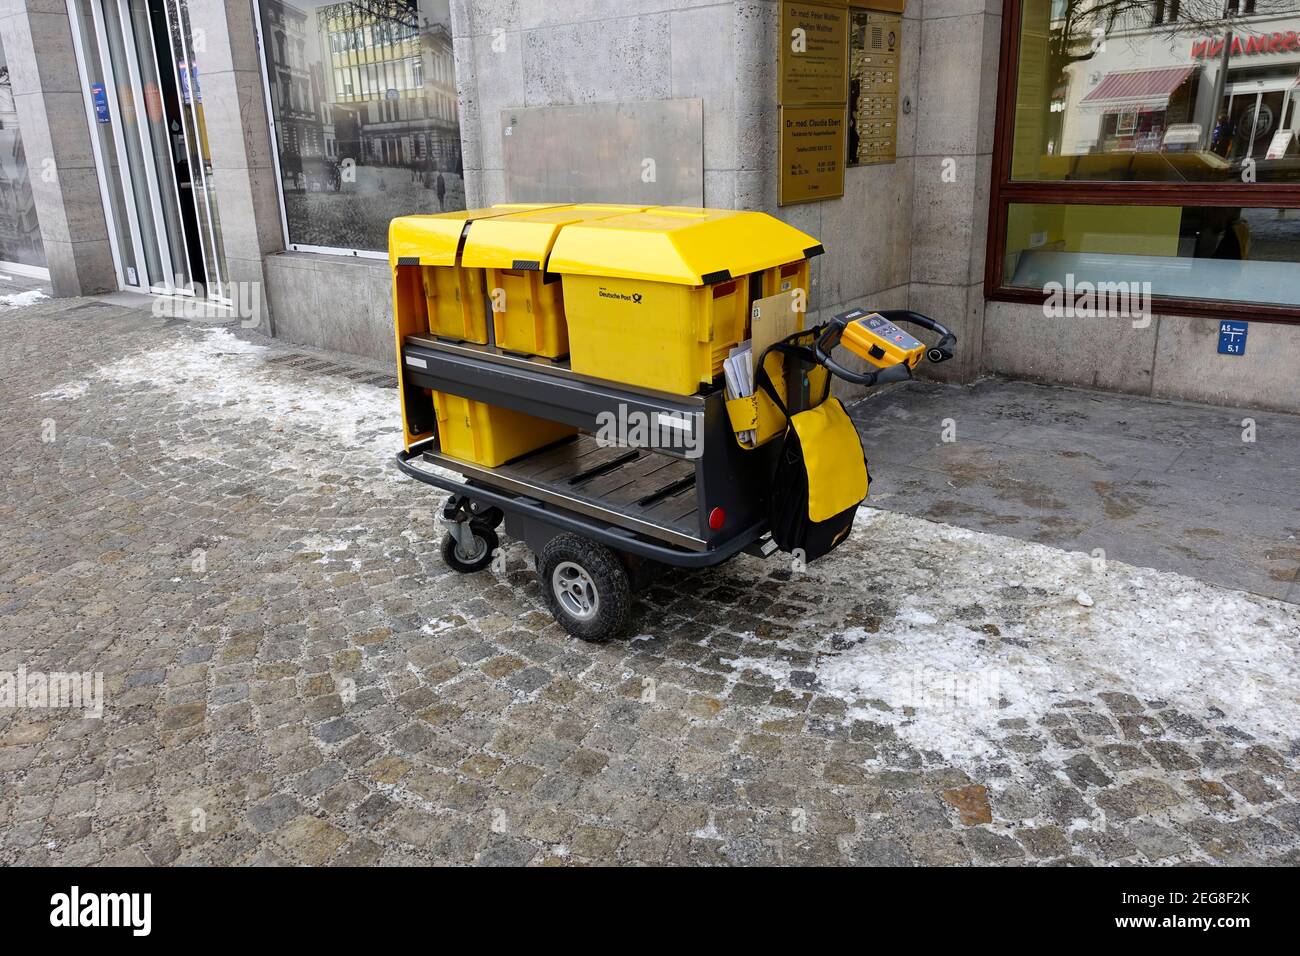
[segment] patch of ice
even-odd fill
[[[455,620],[450,618],[444,618],[424,623],[420,629],[422,633],[432,636],[451,629],[456,626]]]
[[[193,415],[213,418],[263,421],[270,432],[285,432],[328,454],[331,440],[348,452],[371,450],[390,459],[401,429],[394,392],[337,378],[312,378],[265,363],[267,346],[238,338],[225,327],[210,327],[180,336],[164,347],[127,356],[93,371],[90,385],[100,382],[181,398],[194,409]],[[181,456],[195,451],[178,441],[172,452]],[[296,456],[282,464],[298,470],[304,462]],[[277,463],[267,462],[269,472]]]
[[[50,297],[38,288],[22,292],[5,295],[0,295],[0,306],[9,307],[19,307],[28,306]]]
[[[723,839],[723,834],[717,829],[714,814],[710,813],[708,819],[706,826],[695,830],[692,835],[698,839],[702,839],[719,840]]]
[[[162,348],[126,357],[97,370],[94,377],[122,386],[142,387],[168,394],[183,395],[186,401],[210,408],[214,414],[266,420],[271,426],[311,432],[315,440],[332,438],[347,445],[349,451],[370,447],[390,449],[398,420],[395,393],[339,379],[293,380],[260,360],[268,347],[240,339],[223,327],[204,329],[198,337],[186,337]]]
[[[938,619],[932,615],[913,607],[906,607],[901,609],[898,615],[898,620],[903,623],[924,626],[938,623]]]
[[[360,477],[377,497],[391,498],[400,486],[412,483],[390,463],[402,444],[399,404],[394,390],[331,377],[317,377],[266,363],[267,346],[241,339],[223,327],[198,329],[161,348],[123,358],[93,372],[91,385],[102,382],[183,399],[194,411],[190,414],[210,419],[263,423],[268,432],[284,435],[291,448],[262,462],[263,475],[282,470],[313,479],[342,474],[353,480]],[[169,456],[220,459],[225,449],[209,443],[188,443],[182,439],[166,446]],[[452,477],[453,472],[423,464],[426,470]]]
[[[746,656],[744,645],[729,663],[738,671],[753,669],[799,691],[807,684],[806,674],[791,686],[792,671],[813,671],[818,690],[848,703],[847,718],[890,725],[911,746],[941,752],[960,767],[997,752],[999,759],[1022,760],[999,746],[1001,719],[1025,718],[1031,728],[1058,703],[1107,691],[1128,692],[1144,700],[1161,700],[1180,712],[1205,721],[1216,707],[1240,730],[1284,746],[1300,722],[1300,607],[1245,593],[1228,590],[1175,574],[1109,562],[1105,571],[1094,570],[1089,556],[874,509],[861,509],[851,540],[833,556],[806,568],[818,592],[835,594],[851,567],[853,581],[885,581],[872,594],[896,600],[899,609],[873,631],[831,619],[807,622],[821,634],[813,664],[793,664],[774,656]],[[1096,606],[1085,608],[1075,601],[1084,579]],[[826,614],[843,613],[852,602],[831,602]]]
[[[35,396],[40,400],[55,401],[67,400],[72,401],[82,398],[89,386],[89,381],[79,380],[61,384],[55,388]]]
[[[315,563],[328,563],[332,554],[345,551],[352,546],[352,542],[335,538],[329,538],[319,535],[309,535],[298,540],[302,551],[310,553],[319,553],[323,556],[317,559]]]

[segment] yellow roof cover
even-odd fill
[[[691,285],[700,285],[799,260],[822,250],[816,239],[765,213],[673,206],[657,206],[638,212],[564,226],[554,244],[547,267],[551,272],[639,279]]]
[[[569,204],[486,218],[475,223],[469,231],[462,253],[461,264],[466,267],[508,269],[544,269],[554,241],[561,228],[573,223],[595,220],[645,210],[644,206],[608,204]]]
[[[391,220],[389,231],[389,256],[391,265],[396,266],[402,260],[417,259],[419,264],[434,266],[455,266],[461,234],[467,222],[528,210],[548,208],[554,204],[538,204],[500,204],[492,207],[435,214],[402,216]]]

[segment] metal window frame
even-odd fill
[[[1003,281],[1008,210],[1011,204],[1110,205],[1178,206],[1183,207],[1238,206],[1245,208],[1300,208],[1300,183],[1270,183],[1050,181],[1018,181],[1010,178],[1019,59],[1022,0],[1003,0],[1001,41],[985,261],[984,295],[987,300],[1042,304],[1049,298],[1045,291],[1007,286]],[[1222,300],[1153,296],[1153,311],[1159,314],[1217,318],[1232,318],[1300,325],[1300,306],[1265,306]]]
[[[138,221],[139,213],[125,140],[121,116],[117,90],[103,22],[102,0],[87,0],[96,35],[88,39],[82,34],[80,13],[75,6],[76,0],[66,0],[74,35],[78,40],[76,51],[79,72],[83,79],[83,97],[92,131],[91,140],[97,162],[96,171],[101,189],[101,200],[104,206],[115,266],[121,290],[148,294],[151,290],[148,262]],[[109,200],[109,188],[96,128],[87,70],[83,61],[84,49],[80,43],[94,42],[98,53],[113,132],[110,136],[117,159],[126,216],[126,230],[130,236],[137,282],[128,282],[117,241],[117,220]]]
[[[48,267],[44,267],[23,263],[12,262],[0,259],[0,267],[4,272],[20,275],[26,278],[32,278],[50,282],[51,277]]]
[[[110,200],[110,188],[107,180],[90,88],[89,75],[82,45],[85,41],[81,31],[81,16],[77,6],[77,0],[65,0],[73,42],[74,55],[81,87],[98,183],[116,275],[120,289],[136,291],[126,281],[118,243],[117,225]]]
[[[185,62],[190,99],[188,106],[184,103],[178,75],[176,79],[178,107],[183,113],[189,112],[192,132],[197,141],[191,145],[200,160],[191,171],[191,202],[197,203],[193,194],[196,178],[202,185],[202,202],[207,217],[198,224],[200,251],[205,270],[216,274],[207,276],[205,294],[207,299],[228,302],[225,287],[225,277],[222,272],[220,238],[216,233],[210,189],[206,170],[203,164],[201,129],[205,128],[197,112],[198,94],[196,61],[192,57],[185,41],[186,27],[182,20],[184,0],[163,0],[163,14],[168,26],[168,47],[171,52],[171,62],[174,69],[178,56]],[[191,146],[189,130],[186,130],[182,118],[182,134],[188,150]],[[171,31],[173,14],[175,18],[176,33]],[[177,202],[182,202],[177,181]],[[180,40],[181,50],[176,49],[176,37]],[[211,250],[211,263],[207,256]],[[192,159],[187,155],[187,163]]]
[[[175,274],[169,274],[169,270],[174,270],[172,238],[168,230],[163,208],[162,186],[156,169],[157,157],[153,150],[154,138],[147,122],[148,104],[144,102],[137,105],[135,120],[141,145],[144,173],[149,189],[149,202],[152,209],[155,233],[159,240],[159,252],[164,270],[161,284],[150,283],[149,291],[158,294],[185,294],[174,284]],[[130,18],[130,0],[97,0],[101,5],[112,1],[117,6],[118,18],[121,30],[125,63],[130,80],[143,99],[145,87],[141,64],[141,54],[134,24]],[[188,265],[188,250],[183,244],[183,251]],[[167,155],[171,157],[170,143],[166,143]],[[153,50],[152,37],[148,49]]]

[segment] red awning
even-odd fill
[[[1081,104],[1092,107],[1101,107],[1151,110],[1167,108],[1169,98],[1199,67],[1187,66],[1149,70],[1112,72],[1106,75],[1100,84],[1082,99]]]

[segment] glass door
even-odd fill
[[[78,51],[79,68],[86,93],[87,115],[95,131],[93,140],[121,287],[128,289],[225,300],[224,263],[195,63],[186,0],[68,0]]]
[[[162,25],[166,33],[176,90],[175,110],[170,129],[182,208],[192,212],[194,220],[191,229],[199,247],[198,251],[209,297],[228,300],[226,264],[220,238],[221,233],[204,117],[198,65],[194,57],[194,45],[186,0],[167,0],[155,4],[160,14],[165,13]]]

